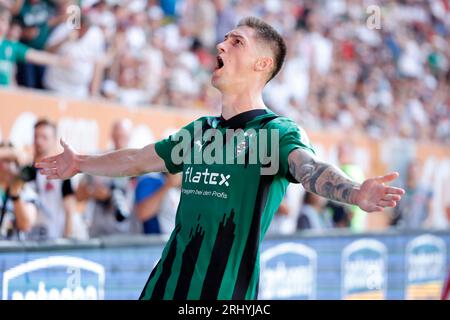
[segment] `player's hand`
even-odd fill
[[[403,189],[385,185],[385,184],[394,180],[400,175],[396,172],[393,172],[383,176],[368,179],[363,182],[356,196],[356,204],[363,210],[367,212],[382,211],[386,207],[395,207],[405,192]]]
[[[60,143],[64,150],[63,152],[55,156],[52,156],[44,159],[39,162],[35,163],[35,167],[39,169],[41,174],[47,176],[47,179],[68,179],[79,173],[79,169],[77,167],[77,158],[78,154],[61,138]]]

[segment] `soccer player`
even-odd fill
[[[222,93],[222,111],[219,117],[203,117],[189,124],[173,136],[140,149],[126,149],[101,155],[80,155],[61,139],[64,152],[35,164],[50,179],[55,178],[66,179],[80,172],[96,175],[115,176],[131,176],[153,171],[183,172],[181,197],[177,212],[175,228],[163,251],[161,259],[153,270],[139,299],[257,299],[259,272],[259,245],[285,193],[288,183],[302,183],[306,190],[336,201],[357,205],[366,212],[379,211],[386,207],[394,207],[405,191],[384,185],[399,176],[395,173],[365,180],[361,185],[352,181],[336,168],[317,159],[305,133],[293,121],[277,115],[266,108],[262,98],[263,88],[281,69],[286,53],[286,46],[281,36],[268,24],[251,16],[240,21],[235,29],[229,32],[218,46],[217,66],[212,75],[212,84]],[[207,163],[195,160],[195,153],[200,150],[206,152],[214,139],[207,139],[208,143],[196,138],[198,127],[206,131],[211,128],[220,138],[228,130],[240,128],[250,135],[261,135],[262,129],[278,133],[278,138],[266,144],[267,148],[274,146],[279,162],[275,174],[261,173],[269,164],[263,161],[252,162],[245,143],[230,149],[237,156],[245,154],[244,163],[230,164],[221,162]],[[178,152],[180,136],[189,136],[188,151]],[[233,139],[224,139],[223,143],[225,150]],[[183,161],[176,160],[174,155],[179,154]]]

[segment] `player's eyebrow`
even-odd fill
[[[224,40],[227,40],[229,36],[230,37],[238,38],[244,41],[245,42],[247,41],[246,37],[242,35],[241,35],[238,33],[231,31],[233,32],[229,32],[225,35]]]

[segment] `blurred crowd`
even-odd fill
[[[69,180],[49,180],[33,167],[33,163],[58,153],[58,134],[56,124],[46,119],[39,119],[34,126],[33,154],[28,156],[8,142],[0,143],[0,240],[32,240],[36,241],[60,239],[64,238],[81,240],[111,235],[156,234],[167,237],[174,228],[176,212],[180,197],[181,176],[162,173],[151,173],[138,177],[127,177],[115,178],[91,176],[86,174],[78,175]],[[298,185],[291,184],[288,188],[286,196],[279,208],[269,229],[268,234],[291,234],[301,230],[311,230],[315,232],[328,232],[332,229],[345,229],[357,232],[368,231],[367,213],[354,206],[344,206],[307,192]],[[389,221],[385,227],[391,226],[402,230],[431,228],[431,206],[433,195],[428,188],[420,183],[421,169],[415,161],[411,161],[408,167],[408,172],[405,186],[406,193],[395,210],[388,210]],[[365,178],[362,169],[353,162],[354,151],[351,142],[342,142],[338,149],[339,167],[355,181],[361,181]],[[133,124],[129,119],[121,119],[112,124],[110,135],[113,150],[129,147]],[[450,222],[450,206],[447,211]]]
[[[85,239],[110,235],[150,233],[168,235],[174,227],[176,211],[180,195],[181,175],[174,176],[161,173],[153,173],[131,178],[117,178],[99,177],[83,174],[67,180],[48,180],[32,164],[57,153],[57,128],[55,124],[45,119],[40,119],[34,126],[33,155],[29,157],[9,143],[4,142],[0,143],[0,239],[41,241],[65,238],[76,239]],[[131,120],[123,119],[114,123],[111,129],[111,139],[114,151],[129,146],[132,129]]]
[[[167,105],[176,108],[198,108],[217,113],[220,108],[220,94],[210,86],[210,72],[216,63],[216,45],[240,18],[251,15],[261,17],[282,33],[288,45],[288,57],[282,72],[265,89],[265,101],[274,111],[289,116],[307,129],[318,130],[359,130],[378,138],[396,136],[450,143],[450,40],[450,5],[448,0],[293,0],[289,1],[273,0],[51,0],[0,0],[0,5],[8,9],[11,15],[9,31],[4,35],[12,44],[19,42],[34,50],[30,58],[23,47],[12,47],[18,52],[14,71],[16,76],[10,81],[0,81],[4,85],[18,85],[46,90],[76,98],[101,97],[129,106]],[[35,59],[37,51],[52,54],[41,59]],[[51,57],[65,58],[57,64]],[[6,59],[0,51],[0,60]]]

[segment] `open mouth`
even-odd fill
[[[221,69],[224,65],[223,59],[219,56],[217,56],[217,62],[215,70]]]

